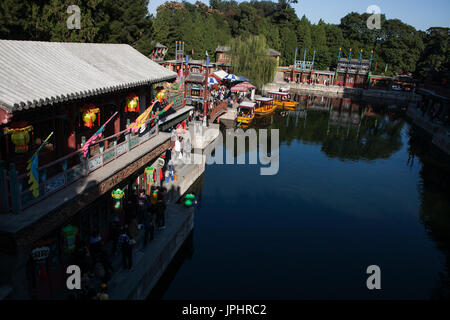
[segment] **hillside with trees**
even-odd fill
[[[366,25],[369,14],[350,13],[341,19],[340,24],[329,24],[321,20],[316,24],[311,23],[305,16],[298,17],[291,5],[298,0],[261,1],[237,2],[233,0],[210,0],[209,7],[201,2],[194,3],[169,1],[158,7],[155,16],[148,14],[148,0],[62,0],[3,0],[0,6],[0,38],[12,39],[55,41],[106,42],[129,43],[147,56],[156,42],[160,42],[169,47],[167,58],[174,58],[175,41],[184,41],[186,53],[197,59],[204,58],[207,51],[211,57],[218,45],[229,45],[232,39],[245,39],[251,36],[264,36],[268,46],[281,53],[280,65],[288,65],[293,63],[296,48],[298,48],[298,58],[302,58],[304,48],[308,48],[307,59],[312,60],[313,50],[316,49],[315,65],[316,69],[330,69],[335,67],[339,48],[342,48],[342,56],[347,57],[349,50],[353,48],[353,57],[359,57],[359,51],[363,49],[363,58],[369,59],[370,51],[374,50],[373,72],[379,74],[412,73],[424,79],[431,71],[435,78],[448,73],[449,59],[448,42],[449,28],[431,28],[427,32],[421,31],[397,19],[386,19],[385,15],[381,16],[382,26],[381,30],[369,30]],[[73,3],[81,7],[81,30],[68,30],[66,26],[67,15],[66,8]]]

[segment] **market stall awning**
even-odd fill
[[[215,78],[219,80],[223,80],[228,74],[228,73],[222,70],[218,70],[220,71],[217,71],[212,74]]]
[[[256,89],[256,87],[250,83],[248,82],[244,82],[242,83],[241,83],[232,87],[231,90],[233,92],[245,92],[252,89]]]
[[[241,76],[240,75],[238,81],[243,82],[249,82],[250,80],[248,78]]]

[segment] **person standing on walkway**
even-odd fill
[[[181,150],[181,143],[180,138],[177,138],[175,141],[175,149],[174,147],[175,153],[175,159],[178,160],[180,156]]]
[[[151,211],[149,209],[149,211],[145,213],[144,224],[145,231],[144,240],[144,248],[147,244],[148,240],[152,241],[154,238],[154,223]],[[149,237],[150,235],[150,239],[148,239]]]
[[[132,242],[130,238],[127,233],[125,228],[123,228],[121,234],[119,238],[119,248],[122,252],[123,264],[124,269],[131,269],[132,267]]]
[[[189,135],[188,135],[185,142],[184,146],[186,161],[187,162],[184,162],[189,164],[191,159],[192,146],[191,141]]]
[[[148,211],[150,208],[150,203],[144,189],[141,189],[139,194],[138,201],[138,220],[139,224],[144,224],[144,216]]]

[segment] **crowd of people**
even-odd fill
[[[210,93],[211,100],[210,101],[210,109],[212,109],[215,105],[219,104],[223,101],[227,101],[229,109],[235,103],[240,103],[246,99],[246,98],[250,100],[251,96],[250,92],[232,92],[227,86],[223,85],[219,85],[215,87],[211,88]]]
[[[140,190],[138,196],[131,196],[124,208],[124,220],[122,225],[118,216],[116,215],[111,224],[110,230],[111,248],[106,245],[99,232],[94,232],[90,238],[89,244],[81,241],[74,254],[74,264],[79,266],[82,274],[81,281],[81,290],[78,290],[73,298],[81,300],[105,300],[109,299],[108,291],[108,284],[114,271],[111,261],[111,257],[121,255],[122,265],[124,270],[133,270],[133,253],[136,247],[136,239],[139,233],[139,230],[143,230],[144,234],[143,247],[147,246],[149,242],[154,241],[156,230],[161,231],[165,228],[165,214],[166,208],[165,199],[166,189],[159,187],[151,187],[150,196],[146,195],[145,190]]]

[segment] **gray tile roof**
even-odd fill
[[[214,51],[217,52],[226,52],[230,51],[231,48],[227,46],[217,46],[216,50]]]
[[[198,82],[203,83],[205,80],[205,76],[201,74],[194,73],[190,73],[186,78],[186,81],[189,82]]]
[[[71,100],[93,96],[118,90],[130,88],[150,83],[175,79],[177,74],[154,62],[127,44],[102,44],[24,41],[0,40],[0,107],[10,113],[20,110]]]
[[[341,57],[339,61],[341,63],[349,63],[349,62],[348,58],[345,58]],[[353,58],[352,58],[350,62],[350,63],[355,64],[359,64],[359,59]],[[370,62],[370,61],[366,59],[362,59],[362,64],[369,64]]]
[[[271,48],[269,48],[268,53],[269,56],[281,56],[281,53]]]

